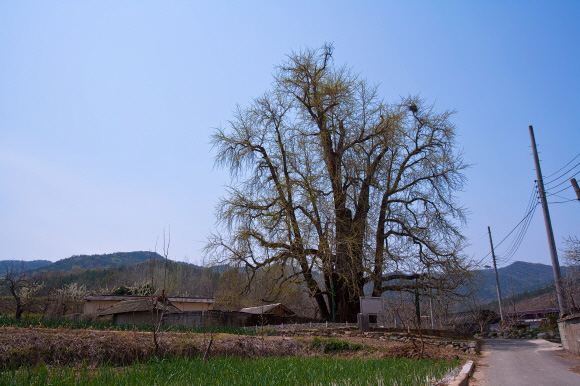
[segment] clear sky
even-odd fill
[[[0,259],[60,259],[75,255],[154,249],[165,228],[171,227],[171,258],[200,264],[206,237],[215,226],[214,208],[229,179],[227,172],[214,169],[210,136],[214,128],[228,123],[236,104],[245,105],[271,87],[273,69],[292,51],[334,43],[336,64],[346,63],[371,82],[380,84],[380,94],[388,101],[397,102],[400,96],[419,94],[439,110],[454,109],[459,142],[471,167],[466,173],[469,182],[459,197],[471,214],[464,230],[473,245],[466,251],[477,260],[489,253],[488,224],[497,244],[524,216],[535,178],[528,128],[533,124],[545,175],[551,175],[580,152],[580,1],[204,1],[0,1]],[[514,259],[551,264],[541,210],[537,210]],[[564,237],[580,234],[580,201],[550,205],[557,245],[562,249]],[[574,199],[571,187],[551,197],[551,203]],[[511,238],[497,249],[505,257]],[[562,172],[580,162],[579,157]],[[571,185],[566,181],[558,190]]]

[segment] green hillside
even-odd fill
[[[514,295],[517,295],[526,291],[531,291],[551,285],[554,281],[553,271],[551,266],[542,264],[517,261],[508,266],[498,269],[498,276],[503,298]],[[477,271],[476,280],[481,285],[476,294],[480,301],[487,302],[497,300],[497,291],[493,268]],[[565,270],[563,266],[563,275]]]
[[[162,256],[155,252],[141,251],[135,252],[119,252],[110,254],[94,255],[77,255],[67,258],[58,261],[35,269],[35,272],[52,271],[75,271],[86,269],[97,269],[114,268],[131,265],[148,261],[151,259],[162,260]]]
[[[206,268],[191,264],[167,260],[167,276],[165,276],[165,263],[162,256],[154,252],[122,252],[98,255],[78,255],[63,259],[53,263],[47,260],[45,264],[28,265],[26,269],[31,280],[43,283],[38,296],[48,296],[56,290],[73,283],[83,287],[91,293],[111,292],[121,287],[128,288],[138,288],[149,284],[153,279],[153,286],[158,289],[164,287],[174,296],[187,296],[212,297],[219,280],[220,272],[225,267]],[[10,296],[6,286],[0,286],[0,296]],[[22,270],[19,264],[17,270]]]

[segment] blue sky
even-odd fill
[[[394,103],[402,96],[419,94],[439,110],[454,109],[459,144],[472,167],[466,172],[468,183],[459,198],[471,213],[464,231],[472,243],[467,252],[477,260],[488,254],[487,225],[491,226],[495,242],[499,242],[524,216],[535,176],[527,125],[534,125],[544,175],[552,174],[580,152],[580,22],[580,1],[499,1],[474,2],[444,1],[294,1],[290,2],[98,1],[20,2],[0,1],[0,244],[0,259],[61,259],[72,255],[153,249],[164,228],[171,228],[171,257],[202,264],[204,239],[215,226],[214,208],[229,179],[226,171],[214,169],[210,136],[214,128],[228,123],[236,104],[245,105],[271,87],[273,69],[289,52],[333,42],[336,63],[345,63],[373,83],[380,83],[380,94]],[[510,259],[550,264],[542,213],[537,210],[518,252]],[[557,245],[562,249],[564,237],[579,235],[580,203],[572,201],[550,206]],[[576,197],[570,187],[552,201],[570,200]],[[497,251],[504,254],[510,238]]]

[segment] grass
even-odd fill
[[[84,368],[38,366],[33,368],[23,368],[16,370],[4,370],[0,376],[0,385],[86,385],[90,386],[113,385],[157,385],[161,386],[180,385],[253,385],[257,386],[316,385],[382,385],[415,386],[429,385],[436,379],[442,378],[449,370],[458,365],[458,361],[414,360],[403,358],[367,359],[348,360],[318,357],[299,357],[248,359],[224,357],[204,362],[201,358],[191,359],[178,358],[170,359],[156,359],[122,368],[110,366],[103,366],[93,370]]]
[[[134,325],[127,324],[123,325],[117,325],[111,322],[97,321],[88,321],[76,322],[66,319],[54,320],[37,317],[23,318],[16,320],[13,316],[3,315],[0,318],[0,327],[20,327],[24,328],[31,327],[59,328],[80,329],[110,330],[127,331],[151,331],[153,326],[144,324]],[[161,331],[189,332],[198,333],[225,333],[230,334],[256,336],[262,333],[260,329],[253,328],[233,327],[224,326],[214,327],[206,327],[164,326]],[[269,336],[276,335],[276,330],[265,328],[263,334]]]

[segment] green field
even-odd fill
[[[82,368],[37,366],[33,368],[22,368],[15,370],[5,370],[0,377],[0,385],[136,385],[262,385],[266,386],[287,385],[382,385],[413,386],[428,385],[444,376],[451,369],[459,364],[458,360],[453,362],[396,358],[374,359],[339,359],[319,357],[302,358],[300,357],[282,358],[246,359],[226,358],[210,359],[205,363],[201,358],[193,359],[158,359],[126,367],[103,366],[93,370]]]

